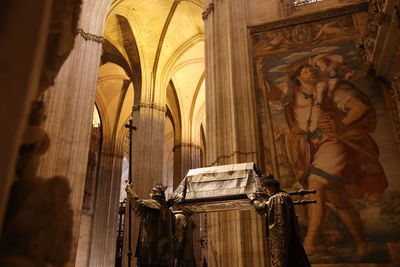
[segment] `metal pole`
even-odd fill
[[[272,117],[270,109],[269,100],[267,93],[271,90],[270,85],[267,80],[264,79],[264,74],[265,66],[262,58],[258,58],[256,66],[258,79],[258,83],[262,94],[262,98],[265,106],[265,111],[267,127],[267,132],[269,141],[271,161],[272,165],[273,173],[275,177],[280,177],[279,169],[279,165],[277,160],[277,156],[273,128]]]
[[[129,179],[129,184],[132,184],[132,156],[132,139],[133,133],[132,131],[138,129],[133,125],[133,121],[134,120],[130,119],[128,124],[125,125],[126,128],[129,128]],[[131,267],[132,259],[132,246],[131,242],[132,232],[132,216],[130,204],[128,204],[129,208],[128,209],[128,250],[127,254],[128,258],[128,267]]]

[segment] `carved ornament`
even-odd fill
[[[308,14],[306,15],[270,22],[260,25],[248,27],[251,34],[267,31],[280,28],[284,28],[289,26],[321,20],[329,18],[338,17],[338,16],[347,15],[359,12],[368,11],[368,4],[369,3],[365,2],[355,4],[339,8],[331,9],[321,12]]]
[[[140,110],[140,108],[145,108],[154,109],[162,112],[166,112],[167,110],[166,106],[162,106],[158,105],[155,103],[148,103],[140,101],[139,104],[133,106],[133,112],[136,111]]]
[[[202,14],[202,18],[204,21],[207,20],[208,16],[214,9],[214,4],[212,1]]]
[[[79,28],[76,31],[76,33],[80,35],[87,41],[91,41],[96,42],[102,44],[104,41],[104,37],[85,32],[83,29]],[[124,44],[125,46],[125,43]]]
[[[376,44],[376,40],[378,36],[378,33],[383,22],[385,15],[383,12],[384,4],[385,6],[385,0],[370,0],[369,4],[366,31],[364,38],[365,47],[366,53],[366,57],[367,61],[371,62],[374,54]]]
[[[177,149],[184,147],[188,147],[197,149],[201,149],[201,147],[202,146],[191,143],[188,143],[182,142],[177,144],[173,147],[173,151],[175,151]]]
[[[352,15],[348,13],[348,15],[321,20],[289,26],[285,28],[280,28],[252,34],[252,38],[254,53],[252,54],[256,57],[268,55],[282,52],[284,50],[296,50],[300,47],[304,48],[326,43],[327,42],[353,40],[359,35],[359,31],[355,28]]]

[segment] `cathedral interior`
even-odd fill
[[[296,207],[299,228],[311,266],[400,267],[400,70],[400,0],[35,0],[3,0],[0,4],[0,63],[1,104],[0,160],[0,266],[136,266],[135,249],[140,220],[131,211],[125,188],[130,181],[139,197],[145,199],[156,182],[166,186],[165,195],[170,197],[191,169],[254,162],[262,173],[273,172],[284,190],[317,189],[317,204]],[[265,220],[253,209],[233,210],[192,214],[192,266],[247,267],[278,266],[271,263]],[[305,90],[313,83],[313,94]]]

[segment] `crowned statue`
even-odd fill
[[[266,216],[266,230],[269,243],[269,248],[271,259],[271,266],[276,267],[311,267],[301,241],[297,219],[292,200],[289,193],[281,189],[279,181],[275,179],[272,174],[265,174],[260,177],[260,185],[262,190],[261,194],[255,193],[247,194],[250,201],[255,207],[259,214]],[[297,204],[308,204],[304,201]]]
[[[140,199],[133,189],[133,184],[128,184],[126,188],[127,195],[130,206],[141,220],[140,224],[138,240],[135,253],[135,257],[137,257],[137,267],[154,267],[158,266],[163,267],[172,267],[174,260],[174,248],[173,244],[174,240],[173,229],[173,215],[170,209],[170,204],[166,200],[165,193],[164,193],[167,187],[161,184],[154,184],[149,195],[151,199]]]

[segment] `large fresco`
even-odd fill
[[[398,152],[393,137],[393,131],[381,85],[368,75],[368,69],[362,58],[362,51],[359,47],[360,31],[356,21],[364,14],[354,14],[258,32],[252,34],[255,86],[258,102],[260,127],[266,167],[278,174],[283,187],[289,190],[304,188],[317,190],[317,204],[297,208],[304,245],[312,263],[390,263],[392,246],[398,246],[400,238],[400,164]]]

